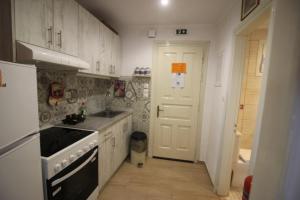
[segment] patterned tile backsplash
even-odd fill
[[[105,109],[105,101],[104,101],[107,88],[110,88],[112,84],[110,80],[104,80],[91,78],[81,77],[76,76],[76,73],[69,72],[40,70],[37,74],[38,82],[38,96],[39,108],[40,126],[51,124],[59,123],[65,116],[69,114],[78,113],[80,108],[83,103],[86,105],[88,113],[92,114],[101,111]],[[65,96],[60,104],[56,106],[51,106],[48,104],[48,100],[50,84],[54,82],[57,82],[62,84],[64,86]],[[75,97],[74,96],[71,102],[66,96],[66,92],[73,92]]]
[[[86,105],[88,114],[91,114],[105,110],[105,96],[108,89],[113,95],[113,81],[109,80],[83,77],[76,76],[76,73],[64,71],[55,71],[39,70],[37,74],[38,82],[38,95],[39,109],[40,125],[41,127],[47,125],[60,123],[62,119],[64,119],[67,114],[78,113],[83,102]],[[131,109],[133,112],[133,131],[142,131],[148,134],[150,123],[150,95],[151,91],[149,78],[134,78],[130,79],[126,79],[126,95],[124,98],[114,97],[111,103],[112,109],[117,110],[126,110]],[[65,96],[59,105],[55,106],[50,106],[48,103],[50,84],[54,82],[61,83],[64,87]],[[68,99],[67,92],[72,93],[72,99]]]
[[[151,90],[151,80],[148,78],[134,78],[126,80],[126,94],[124,98],[114,98],[112,104],[113,109],[131,108],[133,112],[133,131],[141,131],[146,133],[147,134],[149,133],[150,121],[150,115],[151,101],[150,103],[151,97],[150,98]]]

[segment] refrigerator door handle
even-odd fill
[[[13,150],[18,147],[23,145],[23,144],[27,143],[32,140],[36,138],[37,137],[39,137],[39,132],[35,132],[33,133],[28,135],[8,145],[2,148],[0,148],[0,158]]]

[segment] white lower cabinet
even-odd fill
[[[123,162],[127,156],[129,152],[129,143],[131,131],[132,116],[131,115],[118,122],[109,128],[104,131],[100,132],[99,141],[99,181],[100,189],[103,187]]]

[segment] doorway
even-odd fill
[[[262,113],[262,103],[264,98],[266,87],[265,78],[267,75],[266,65],[268,49],[268,43],[270,36],[269,31],[272,17],[271,12],[271,4],[254,15],[245,23],[240,26],[236,32],[235,39],[235,44],[234,57],[230,96],[228,96],[228,102],[226,110],[226,117],[224,129],[223,144],[219,165],[219,171],[217,191],[218,195],[226,196],[231,188],[235,196],[241,197],[241,191],[243,186],[244,180],[247,176],[252,175],[254,162],[259,139],[259,130]]]
[[[196,161],[196,156],[197,143],[199,136],[199,122],[201,106],[201,100],[203,84],[202,76],[203,72],[204,54],[204,48],[202,45],[190,44],[174,44],[157,45],[157,51],[156,66],[153,73],[153,86],[151,126],[152,144],[152,156],[162,158],[190,161]]]
[[[259,109],[259,102],[261,95],[261,88],[265,65],[266,51],[266,43],[268,32],[267,26],[268,22],[267,18],[260,22],[260,26],[253,27],[253,30],[248,33],[246,37],[246,44],[243,75],[240,93],[239,109],[237,117],[236,127],[235,144],[233,157],[232,176],[231,186],[236,190],[242,189],[245,178],[250,175],[250,161],[252,152],[256,126],[258,107]]]

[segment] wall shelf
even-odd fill
[[[136,74],[132,75],[132,77],[137,78],[151,78],[151,75],[134,75]]]

